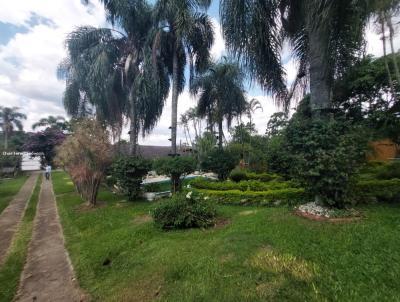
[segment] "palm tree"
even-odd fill
[[[376,21],[378,25],[378,32],[382,35],[381,39],[382,39],[384,55],[385,57],[387,53],[386,48],[386,35],[385,30],[387,24],[389,31],[389,39],[392,57],[396,80],[399,85],[400,81],[400,73],[398,63],[396,59],[394,45],[395,29],[391,18],[397,17],[400,12],[399,6],[400,2],[399,0],[382,0],[376,3],[377,16]],[[389,66],[386,57],[385,62],[388,75],[390,83],[391,83],[391,77]],[[392,88],[392,84],[390,84]]]
[[[68,123],[63,116],[54,116],[50,115],[46,118],[43,118],[38,121],[40,122],[35,123],[32,125],[32,129],[34,130],[38,127],[45,127],[56,128],[60,130],[66,130],[68,127]]]
[[[281,57],[284,41],[289,41],[293,54],[299,63],[298,75],[294,85],[306,89],[309,82],[311,98],[310,104],[315,116],[319,116],[321,112],[328,111],[331,107],[331,95],[333,79],[342,73],[354,62],[354,58],[358,56],[364,45],[364,30],[373,7],[372,2],[380,0],[356,0],[352,1],[342,0],[329,1],[325,0],[268,0],[264,1],[248,0],[221,0],[220,11],[222,27],[228,50],[236,57],[249,72],[253,79],[257,80],[266,91],[274,94],[277,101],[288,109],[288,98],[292,93],[288,94],[285,81],[285,73]]]
[[[252,98],[246,105],[246,113],[249,120],[250,125],[252,125],[252,115],[258,110],[264,111],[263,110],[263,108],[260,102],[255,98]]]
[[[210,112],[214,113],[215,118],[218,125],[218,145],[222,150],[223,140],[223,120],[226,119],[228,127],[229,128],[234,117],[239,115],[246,110],[246,100],[243,86],[244,74],[236,63],[230,61],[226,58],[222,58],[220,62],[211,64],[207,72],[195,78],[190,88],[193,95],[198,95],[198,112],[200,116],[207,116]]]
[[[186,64],[189,63],[190,67],[190,81],[198,71],[205,70],[209,61],[210,53],[214,37],[213,28],[210,18],[203,12],[210,4],[211,0],[158,0],[155,7],[155,11],[156,21],[159,28],[153,46],[153,54],[162,53],[168,67],[172,82],[172,102],[171,125],[171,148],[172,154],[176,154],[177,124],[177,111],[179,94],[183,91],[185,84],[185,77],[184,73]]]
[[[167,69],[164,65],[164,61],[155,56],[158,64],[153,64],[151,47],[153,30],[152,9],[144,0],[119,1],[115,0],[102,0],[106,10],[108,21],[120,30],[109,28],[80,27],[70,34],[66,40],[66,44],[69,56],[60,66],[59,73],[66,81],[66,90],[64,96],[64,106],[71,115],[79,116],[82,107],[86,102],[94,106],[97,118],[103,120],[114,129],[116,134],[120,134],[125,117],[130,120],[130,155],[136,155],[138,135],[141,130],[143,136],[151,131],[154,127],[161,115],[164,103],[169,91],[169,81]]]
[[[4,107],[0,106],[0,126],[2,129],[4,137],[4,147],[6,151],[8,148],[8,139],[14,130],[14,126],[15,127],[20,131],[22,131],[23,127],[21,120],[25,119],[27,118],[25,114],[18,112],[19,108],[17,107]]]

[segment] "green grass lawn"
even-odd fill
[[[4,179],[0,180],[0,213],[6,208],[12,199],[18,192],[27,179],[27,175],[23,175],[12,179]]]
[[[398,301],[400,296],[400,205],[373,205],[360,208],[365,217],[362,221],[343,224],[336,224],[309,221],[293,215],[288,208],[268,208],[219,206],[219,212],[230,223],[211,229],[167,232],[157,229],[147,216],[155,204],[142,202],[132,203],[124,202],[125,198],[104,191],[100,193],[99,200],[107,202],[92,211],[79,205],[83,202],[75,193],[66,173],[53,173],[54,187],[57,199],[69,252],[81,286],[97,301],[309,301]]]
[[[41,175],[37,180],[33,193],[30,199],[23,218],[18,230],[16,233],[11,246],[10,251],[4,263],[0,267],[0,302],[4,302],[13,301],[13,298],[16,293],[21,274],[24,266],[30,240],[32,235],[33,223],[36,211],[39,195],[41,179]]]

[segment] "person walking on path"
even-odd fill
[[[49,180],[50,179],[51,169],[51,165],[49,164],[47,164],[45,168],[45,176],[46,180]]]

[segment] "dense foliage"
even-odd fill
[[[228,178],[229,174],[236,165],[235,159],[232,154],[232,153],[227,150],[222,150],[217,148],[209,152],[207,157],[203,161],[201,164],[202,169],[207,171],[211,171],[217,174],[219,180],[224,180]]]
[[[196,162],[193,157],[185,156],[177,156],[173,157],[169,157],[157,159],[153,162],[153,167],[158,174],[163,175],[168,175],[171,179],[171,189],[173,193],[175,193],[181,190],[181,177],[191,173],[195,171],[196,167]]]
[[[351,184],[352,177],[354,176],[358,168],[365,159],[365,153],[367,146],[367,136],[361,127],[352,125],[345,121],[339,121],[322,119],[320,120],[309,121],[302,119],[293,119],[287,130],[286,136],[287,140],[286,144],[291,155],[293,162],[291,169],[292,176],[302,182],[308,191],[314,195],[317,201],[336,206],[343,207],[346,201]]]
[[[38,132],[30,134],[27,139],[23,147],[24,150],[30,152],[43,154],[41,160],[47,163],[52,163],[54,158],[56,154],[56,148],[62,144],[66,137],[66,136],[60,129],[54,128],[48,128],[43,131]]]
[[[120,157],[114,161],[111,168],[111,172],[112,178],[116,180],[116,185],[120,187],[128,196],[130,200],[134,200],[139,194],[141,185],[143,178],[151,168],[151,162],[142,158],[136,157]]]
[[[211,226],[214,224],[216,216],[216,211],[215,207],[201,197],[193,195],[193,191],[186,194],[178,194],[167,201],[163,202],[153,210],[152,214],[157,225],[164,229],[175,229],[198,228],[203,228]]]

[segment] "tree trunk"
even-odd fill
[[[137,155],[137,142],[138,136],[136,112],[136,105],[134,100],[133,91],[130,91],[129,97],[130,109],[130,121],[131,119],[130,128],[130,133],[129,131],[130,137],[129,153],[132,157]]]
[[[8,148],[8,133],[7,128],[5,128],[4,133],[4,147],[6,151]]]
[[[223,149],[223,121],[221,117],[218,122],[218,136],[219,134],[218,141],[218,145],[219,149]]]
[[[387,58],[386,42],[385,29],[385,21],[383,13],[381,11],[379,21],[381,26],[382,40],[383,49],[384,57],[384,61],[386,69],[388,75],[388,79],[391,91],[393,97],[395,97],[395,92],[393,84],[393,82],[389,66]]]
[[[394,48],[394,41],[393,43],[394,37],[394,30],[391,17],[390,15],[386,15],[386,18],[389,29],[389,34],[390,44],[392,56],[393,63],[395,71],[397,84],[400,85],[400,73],[397,60],[396,57],[396,52]]]
[[[175,46],[173,53],[173,74],[172,101],[171,123],[171,151],[174,156],[177,152],[176,139],[177,141],[177,117],[178,95],[178,56],[177,51]]]
[[[325,112],[331,108],[331,85],[329,77],[328,64],[327,59],[324,54],[323,39],[320,32],[315,28],[311,28],[309,31],[309,46],[310,68],[310,91],[311,95],[310,102],[310,106],[314,116],[319,117],[321,113]]]

